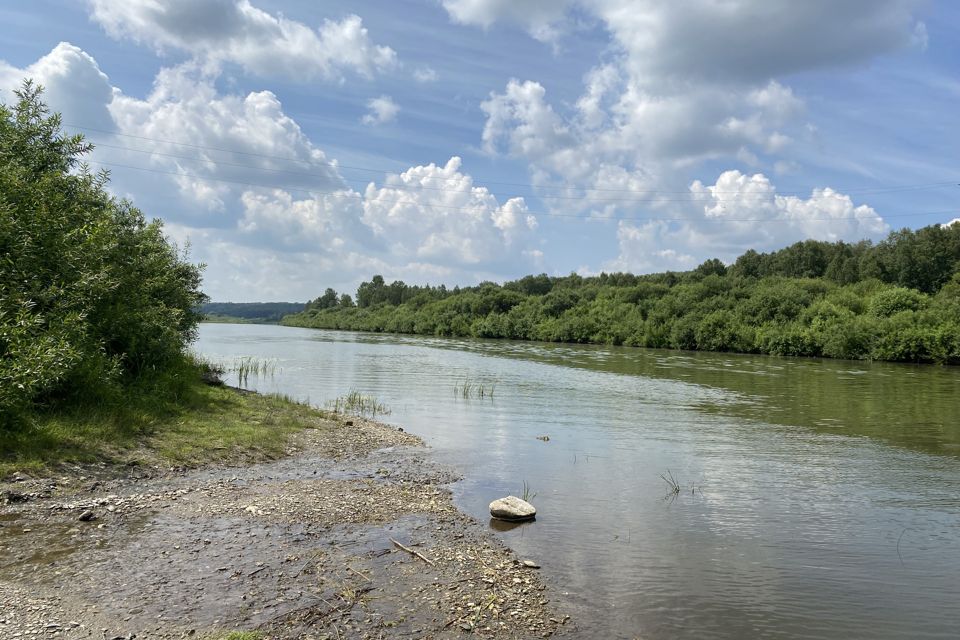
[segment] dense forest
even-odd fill
[[[41,411],[130,406],[137,396],[153,402],[181,396],[186,385],[199,378],[198,368],[186,351],[201,318],[195,309],[206,300],[200,289],[201,267],[193,264],[165,238],[159,221],[149,221],[132,203],[112,197],[106,190],[108,175],[90,173],[81,160],[92,148],[82,137],[63,134],[59,115],[49,115],[37,86],[25,82],[15,105],[0,105],[0,362],[0,428],[28,422]]]
[[[276,323],[286,315],[301,312],[305,307],[304,303],[276,302],[233,303],[225,302],[208,302],[200,306],[199,311],[207,321],[243,321],[253,323]]]
[[[731,266],[712,258],[691,271],[640,275],[616,273],[593,277],[532,275],[501,285],[487,281],[475,287],[409,286],[399,280],[388,284],[378,275],[360,285],[355,298],[328,288],[322,296],[308,303],[304,312],[286,317],[282,324],[317,328],[639,346],[644,347],[913,362],[960,364],[960,223],[896,231],[880,243],[803,241],[772,253],[745,252]]]

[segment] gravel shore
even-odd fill
[[[421,441],[397,428],[361,419],[326,420],[296,437],[284,459],[239,467],[219,466],[192,470],[94,467],[68,469],[53,478],[33,478],[17,473],[0,483],[0,638],[219,638],[234,630],[255,632],[254,638],[451,638],[456,637],[537,638],[572,632],[568,617],[555,610],[533,559],[518,558],[498,541],[488,527],[456,510],[447,485],[458,478],[450,470],[431,461]]]

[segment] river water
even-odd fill
[[[374,395],[393,411],[382,419],[423,437],[441,461],[455,465],[466,477],[452,488],[460,508],[485,522],[490,500],[529,488],[539,512],[536,522],[496,533],[522,556],[537,559],[563,610],[574,614],[585,636],[600,638],[960,638],[960,369],[950,368],[498,341],[461,340],[314,330],[262,325],[204,324],[194,350],[222,363],[247,355],[276,362],[274,374],[249,378],[249,388],[281,392],[320,406],[353,390]],[[453,391],[464,380],[496,385],[493,397],[464,399]],[[661,475],[673,476],[681,491],[673,494]]]

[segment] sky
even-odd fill
[[[216,301],[307,301],[329,287],[348,293],[375,274],[413,284],[469,285],[542,273],[554,275],[687,270],[712,257],[729,263],[749,248],[767,252],[803,239],[880,241],[892,230],[948,223],[960,217],[960,38],[960,3],[942,0],[400,0],[37,0],[0,5],[0,100],[9,104],[25,76],[43,85],[49,108],[62,113],[65,130],[83,134],[97,147],[87,158],[90,169],[111,171],[110,191],[163,221],[167,236],[205,266],[204,290]]]

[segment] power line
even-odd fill
[[[865,220],[865,218],[855,216],[841,217],[810,218],[683,218],[604,216],[530,211],[519,211],[519,214],[540,217],[575,218],[594,220],[613,220],[699,222],[781,222]],[[355,192],[346,193],[342,191],[322,191],[282,185],[273,185],[199,175],[102,161],[91,160],[90,163],[109,167],[115,167],[160,174],[268,189],[277,189],[313,195],[327,195],[345,199],[350,198],[361,198],[362,194]],[[942,211],[887,215],[883,218],[904,217],[916,217],[928,215],[953,215],[957,213],[954,209]],[[450,205],[417,203],[417,207],[461,211],[475,211],[475,208],[461,207]],[[378,199],[374,202],[396,204],[409,204],[404,200],[390,200]]]
[[[259,167],[251,165],[169,153],[145,149],[141,149],[105,143],[94,142],[94,146],[176,159],[212,164],[223,167],[230,167],[328,180],[334,177],[347,183],[367,185],[371,180],[352,179],[334,174],[324,174],[316,172],[305,172],[267,167]],[[491,194],[502,198],[515,197],[534,197],[545,200],[588,201],[592,203],[641,203],[646,202],[652,198],[594,198],[590,197],[534,194],[507,194],[487,190]],[[413,191],[427,190],[448,193],[470,193],[471,189],[452,189],[419,185],[413,186],[391,184],[388,188]],[[680,198],[654,198],[659,202],[698,202],[700,199],[690,192],[649,190],[651,191],[636,191],[635,193],[661,194],[685,194],[692,197]],[[930,184],[884,188],[878,188],[872,193],[885,193],[894,191],[919,190],[948,186],[954,183],[928,183]],[[710,194],[736,194],[741,193],[712,190]],[[429,178],[433,180],[453,180],[440,178]]]
[[[71,124],[63,126],[103,134],[195,149],[304,164],[313,167],[317,161],[312,160],[229,149],[117,132]],[[834,188],[845,193],[881,193],[929,189],[956,185],[956,180],[938,182],[897,185],[886,187],[872,187]],[[577,187],[579,191],[590,192],[626,193],[639,194],[689,194],[690,191],[616,189],[593,187]],[[482,180],[473,177],[476,183],[520,187],[532,189],[569,189],[564,186]],[[344,169],[382,174],[396,174],[397,170],[344,165],[327,160],[328,166],[333,169]],[[93,143],[105,147],[192,160],[193,158],[102,143]],[[807,191],[795,190],[777,191],[781,195],[803,195]],[[740,192],[712,190],[713,194],[736,194]],[[231,166],[259,169],[267,169],[236,164]],[[457,178],[431,178],[448,182]],[[538,196],[559,199],[563,196]],[[281,169],[270,169],[279,172],[288,172]]]

